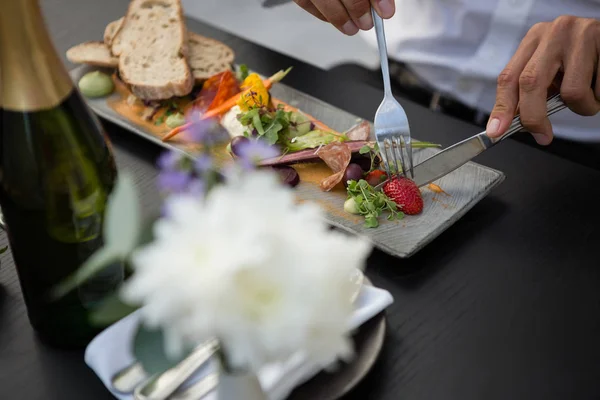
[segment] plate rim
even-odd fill
[[[333,397],[317,397],[321,400],[337,400],[348,394],[358,386],[372,370],[381,355],[385,342],[385,337],[387,330],[386,310],[384,309],[363,323],[357,330],[357,332],[362,328],[366,327],[371,330],[368,333],[370,339],[372,339],[375,347],[366,355],[368,357],[360,373],[353,375],[351,379],[343,387],[341,391],[333,394]],[[285,400],[300,400],[302,393],[297,391],[307,387],[316,379],[320,376],[324,376],[325,373],[322,369],[320,372],[303,383],[295,387]],[[365,275],[363,286],[374,286],[371,280]],[[357,361],[351,361],[350,364]],[[294,393],[300,393],[295,396]]]

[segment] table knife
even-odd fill
[[[428,184],[448,174],[471,160],[478,155],[517,132],[521,131],[523,127],[521,123],[520,116],[517,115],[513,120],[507,132],[498,138],[490,138],[485,131],[468,138],[445,149],[436,154],[414,167],[414,181],[416,185],[420,187]],[[551,97],[547,100],[547,116],[551,115],[566,108],[566,106],[558,94]]]

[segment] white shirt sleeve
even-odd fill
[[[557,0],[396,0],[396,15],[385,24],[389,56],[410,66],[412,71],[438,91],[453,97],[467,105],[485,112],[490,112],[494,104],[497,77],[511,58],[528,30],[537,22],[553,20],[562,14],[600,18],[600,0],[561,1]],[[593,117],[580,117],[567,110],[552,117],[556,135],[581,140],[600,140],[600,115]],[[377,47],[374,31],[360,33],[371,46]]]

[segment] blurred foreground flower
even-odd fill
[[[338,357],[347,358],[353,353],[346,328],[353,310],[351,299],[353,288],[349,278],[356,268],[362,269],[372,247],[364,240],[329,230],[320,209],[312,204],[296,205],[292,191],[281,184],[273,172],[251,171],[214,187],[206,197],[172,196],[167,200],[168,213],[154,224],[155,240],[135,251],[131,260],[136,271],[121,292],[126,301],[143,305],[140,312],[144,322],[150,327],[164,329],[167,354],[175,357],[211,336],[219,339],[229,368],[255,371],[267,362],[285,359],[301,349],[312,361],[327,365]]]

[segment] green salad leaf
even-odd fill
[[[286,147],[292,152],[299,151],[305,149],[312,148],[316,148],[323,145],[326,145],[336,140],[340,141],[344,141],[347,139],[343,136],[341,136],[332,133],[320,130],[313,130],[303,135],[294,137],[286,143]]]
[[[302,150],[326,145],[334,141],[345,141],[347,138],[334,133],[313,129],[312,123],[303,114],[292,111],[285,111],[283,105],[273,110],[263,106],[261,107],[254,107],[238,116],[240,123],[249,129],[245,134],[249,136],[254,133],[271,145],[277,144],[281,146],[282,150],[286,152],[294,152]]]
[[[404,218],[404,213],[398,210],[396,203],[384,194],[383,192],[377,191],[364,180],[362,179],[358,181],[349,181],[347,189],[348,197],[347,204],[345,204],[346,211],[361,215],[365,218],[365,227],[370,228],[375,228],[379,226],[379,219],[384,212],[389,212],[387,220],[398,220]]]

